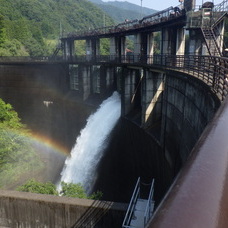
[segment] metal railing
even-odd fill
[[[162,23],[167,21],[172,20],[178,17],[185,15],[185,11],[180,9],[177,5],[177,7],[170,7],[166,9],[147,16],[142,18],[141,20],[136,19],[134,20],[127,20],[124,22],[120,23],[116,25],[97,28],[77,31],[66,34],[61,38],[63,39],[71,38],[76,39],[82,37],[94,36],[101,35],[105,35],[109,34],[109,35],[120,32],[132,30]]]
[[[81,56],[76,56],[69,58],[71,59],[66,60],[61,57],[55,58],[54,59],[47,57],[38,57],[34,58],[28,57],[0,57],[0,63],[28,62],[45,63],[45,62],[54,63],[63,62],[75,64],[85,63],[92,64],[101,64],[106,63],[120,65],[126,64],[129,65],[136,65],[141,67],[146,66],[161,68],[165,70],[173,70],[187,74],[195,77],[201,80],[208,85],[214,94],[222,101],[224,100],[227,95],[228,91],[228,58],[215,56],[184,55],[124,55],[120,56],[114,55],[102,55],[96,56],[85,55]]]
[[[154,210],[154,203],[153,199],[154,189],[154,178],[153,180],[151,186],[149,195],[147,203],[146,208],[144,215],[144,226],[146,225],[151,217]]]
[[[222,102],[227,95],[228,91],[228,58],[215,56],[184,55],[128,55],[130,56],[124,55],[120,56],[112,55],[107,55],[103,56],[101,55],[95,57],[89,56],[79,56],[72,60],[71,61],[78,63],[82,62],[101,63],[119,64],[125,64],[143,66],[148,65],[152,67],[157,67],[162,68],[168,70],[173,70],[185,73],[195,77],[201,80],[208,85],[213,92]]]
[[[133,193],[127,210],[122,226],[122,228],[131,228],[131,221],[134,215],[134,213],[136,205],[138,199],[140,199],[140,184],[141,186],[140,180],[140,176],[138,179]],[[145,227],[152,215],[154,208],[153,194],[154,192],[154,180],[153,178],[151,185],[150,190],[147,201],[145,209],[144,218],[143,220],[144,226]]]
[[[122,226],[122,228],[130,228],[130,224],[134,211],[137,200],[140,196],[140,176],[138,179],[133,193],[127,210]]]

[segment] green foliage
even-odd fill
[[[71,197],[78,198],[91,199],[98,200],[102,197],[102,193],[100,191],[96,192],[89,196],[88,197],[82,185],[81,184],[77,184],[61,182],[62,191],[60,193],[61,196]],[[33,179],[30,180],[21,186],[20,186],[15,190],[26,192],[30,192],[34,193],[45,194],[58,195],[58,193],[55,185],[49,182],[45,183],[42,183],[37,181]]]
[[[98,200],[100,200],[102,198],[103,194],[101,191],[99,191],[92,193],[89,197],[89,199]]]
[[[3,16],[1,14],[0,17],[0,47],[3,45],[6,39],[6,30],[4,26],[3,20]]]
[[[62,189],[61,194],[63,196],[71,197],[82,198],[87,198],[87,196],[84,189],[81,184],[77,184],[61,182]]]
[[[24,127],[21,123],[19,118],[17,112],[15,112],[10,104],[6,104],[1,98],[0,100],[0,128],[8,128],[6,127],[13,129],[19,129]]]
[[[77,52],[74,54],[81,55],[85,55],[85,49],[86,51],[85,46],[86,45],[85,40],[76,40],[75,43],[75,48],[76,46],[75,50],[76,48],[75,52]]]
[[[45,183],[43,183],[36,181],[33,179],[31,179],[23,185],[17,188],[18,191],[27,192],[43,194],[56,195],[58,195],[58,193],[55,185],[49,182]]]
[[[109,48],[110,50],[109,45],[110,45],[109,42],[110,42],[109,39],[105,38],[103,38],[102,40],[101,38],[100,45],[100,54],[102,55],[106,55],[110,54],[110,51]]]
[[[19,117],[10,104],[6,104],[1,98],[0,101],[0,187],[5,187],[14,183],[18,181],[21,177],[25,175],[34,173],[41,169],[43,165],[38,156],[35,152],[29,139],[29,132],[21,122]]]
[[[0,47],[0,56],[29,56],[29,54],[25,49],[24,45],[19,41],[15,39],[11,39],[13,40],[6,40]]]
[[[45,0],[16,0],[18,1],[10,0],[0,0],[0,22],[0,47],[7,41],[17,40],[22,45],[23,45],[26,53],[32,56],[46,55],[50,53],[50,47],[45,42],[46,39],[58,39],[60,35],[79,30],[88,28],[94,28],[103,26],[103,17],[99,16],[104,14],[102,11],[91,3],[86,0]],[[3,46],[0,50],[0,56],[6,55],[7,56],[11,55],[16,56],[25,54],[21,50],[23,48],[8,50]],[[105,15],[106,25],[110,25],[114,23],[111,18]],[[52,47],[52,54],[55,47]]]
[[[60,193],[63,197],[64,196],[70,197],[83,198],[98,200],[101,199],[102,195],[102,192],[99,191],[92,194],[93,195],[87,196],[87,195],[82,185],[81,184],[77,184],[61,182],[62,190]]]

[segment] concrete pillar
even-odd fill
[[[81,72],[82,78],[81,76],[82,81],[82,85],[81,86],[83,92],[82,96],[83,100],[86,100],[89,96],[91,93],[91,75],[90,66],[82,66],[81,68]]]
[[[142,86],[142,126],[145,128],[152,125],[157,122],[161,121],[162,107],[162,97],[164,89],[164,77],[163,73],[157,72],[148,71],[144,71],[144,74]]]
[[[102,87],[105,87],[103,83],[101,86],[101,67],[96,65],[94,66],[92,66],[91,79],[92,89],[92,93],[100,93],[101,91],[101,89],[106,89]]]
[[[196,0],[185,0],[184,3],[184,8],[186,11],[190,11],[195,8],[196,2]]]
[[[141,51],[141,35],[142,34],[138,33],[134,36],[134,50],[135,60],[137,63],[140,59]]]
[[[168,29],[164,28],[162,30],[161,38],[162,36],[161,43],[161,53],[162,55],[171,54],[171,47],[169,37],[169,33]]]
[[[122,86],[121,90],[122,102],[122,115],[127,115],[134,107],[134,95],[136,91],[136,84],[137,70],[129,69],[124,68],[123,72],[122,73]]]
[[[97,57],[98,56],[100,55],[100,39],[90,39],[86,40],[86,60],[89,60],[94,59],[94,61]]]
[[[201,55],[203,52],[203,42],[202,38],[203,39],[202,35],[198,33],[198,32],[194,30],[190,30],[189,33],[189,53],[187,54],[194,55]]]
[[[147,53],[148,57],[147,62],[148,64],[152,64],[153,62],[154,46],[154,33],[150,33],[148,34],[147,43]]]
[[[185,50],[185,29],[183,28],[178,28],[177,31],[176,47],[176,55],[184,55],[185,53],[184,54]]]
[[[183,28],[178,28],[176,32],[177,32],[176,45],[176,55],[184,55],[185,53],[185,29]],[[184,65],[183,61],[176,61],[176,66],[179,67],[183,67],[183,63]]]
[[[110,40],[110,59],[112,60],[116,59],[117,55],[117,42],[116,37],[111,37]]]
[[[225,21],[223,20],[222,22],[217,25],[217,27],[216,32],[218,33],[216,39],[217,43],[220,48],[220,52],[223,53],[224,49],[223,51],[224,45],[224,35]]]
[[[92,59],[92,51],[93,53],[92,48],[92,43],[91,39],[87,39],[86,42],[86,60],[89,61]]]
[[[69,67],[70,84],[70,89],[73,90],[79,91],[79,76],[78,65],[70,64]]]
[[[75,51],[74,40],[71,40],[67,39],[63,41],[64,43],[63,42],[64,48],[64,60],[73,60],[74,55]]]
[[[120,37],[111,37],[110,40],[110,55],[111,60],[113,60],[117,58],[118,58],[120,61],[123,55],[125,56],[126,54],[126,37],[124,36]]]
[[[126,37],[125,36],[121,36],[119,39],[119,43],[120,47],[119,46],[120,53],[119,54],[121,58],[120,57],[121,61],[122,62],[126,62]]]
[[[106,87],[108,88],[112,88],[114,83],[114,70],[116,70],[112,67],[108,67],[106,70]]]
[[[100,39],[96,39],[94,40],[93,41],[94,45],[95,49],[94,47],[95,53],[94,54],[95,56],[99,56],[100,54]]]

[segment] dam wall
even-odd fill
[[[0,65],[0,97],[5,101],[13,105],[23,122],[33,131],[53,140],[61,143],[70,151],[80,130],[84,127],[88,117],[97,107],[104,94],[109,93],[111,88],[117,88],[121,95],[122,116],[109,138],[110,143],[99,165],[97,180],[93,190],[103,191],[103,200],[128,203],[137,179],[139,175],[145,187],[145,194],[153,178],[155,178],[155,197],[156,205],[160,202],[190,154],[192,149],[207,125],[213,117],[220,104],[220,102],[207,85],[198,79],[180,72],[144,67],[138,67],[124,68],[107,65],[101,67],[84,65],[75,65],[72,72],[68,64],[44,64],[24,64]],[[56,174],[46,178],[49,180],[55,182],[62,168],[65,158],[56,166],[56,159],[50,156],[47,166]],[[11,220],[11,215],[4,212],[2,218]],[[53,208],[58,207],[55,203],[58,197],[51,198]],[[19,207],[18,194],[14,193],[15,197],[14,201]],[[9,201],[5,202],[4,208],[8,207],[10,211],[15,209],[10,208]],[[61,212],[62,220],[69,216],[66,212]],[[37,200],[38,204],[42,206],[45,202]],[[24,225],[25,221],[21,220],[20,224]],[[31,218],[22,217],[27,221]],[[93,70],[96,75],[93,79]],[[50,219],[56,220],[55,216]],[[63,208],[65,203],[61,202]],[[72,73],[74,79],[72,83]],[[41,208],[41,211],[47,209]],[[71,88],[74,83],[75,87]],[[107,88],[108,92],[103,89]]]
[[[190,76],[171,72],[171,73],[166,74],[164,90],[163,95],[161,123],[161,142],[166,159],[169,162],[171,169],[174,178],[187,159],[193,148],[207,125],[212,119],[220,104],[218,99],[202,81]]]
[[[201,81],[196,78],[178,72],[147,69],[131,69],[124,68],[122,76],[122,86],[121,90],[122,102],[122,119],[112,138],[109,149],[103,159],[100,166],[100,175],[96,187],[104,192],[108,192],[108,197],[115,201],[121,201],[130,200],[131,194],[137,179],[140,176],[145,185],[149,184],[154,177],[155,181],[155,201],[159,202],[172,183],[176,176],[187,160],[193,148],[207,125],[212,119],[220,104],[220,102],[210,89]],[[107,184],[105,187],[103,183]]]
[[[61,228],[97,227],[95,228],[107,227],[120,228],[127,208],[127,204],[116,203],[105,201],[98,201],[55,196],[11,191],[0,191],[0,227],[9,228],[17,228],[21,227],[32,228],[38,227]]]

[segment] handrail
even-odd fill
[[[125,55],[120,56],[114,55],[106,55],[104,56],[77,56],[70,60],[66,60],[67,62],[78,63],[84,62],[98,64],[106,63],[115,64],[122,64],[143,66],[145,65],[153,67],[160,67],[166,70],[173,70],[188,74],[197,78],[201,80],[208,85],[214,94],[222,101],[224,100],[228,92],[228,58],[221,57],[217,56],[213,56],[183,55],[133,55],[129,56]]]
[[[214,11],[218,12],[222,12],[227,11],[228,5],[228,0],[224,0],[224,1],[217,5],[216,4],[213,10]]]
[[[62,39],[68,39],[68,38],[72,39],[76,39],[82,37],[94,36],[111,34],[118,33],[121,31],[125,31],[132,30],[149,26],[161,23],[167,21],[172,20],[181,16],[185,15],[185,11],[180,9],[179,8],[180,7],[170,7],[166,9],[155,13],[145,17],[139,20],[137,19],[123,22],[116,25],[91,29],[84,30],[72,32],[67,34],[66,36],[61,38]],[[177,12],[176,9],[179,9]]]
[[[154,180],[153,178],[152,182],[149,195],[148,198],[148,199],[144,215],[144,226],[146,225],[151,217],[154,207],[153,201],[154,187]],[[152,206],[153,204],[153,208]]]
[[[134,210],[136,203],[137,199],[139,198],[140,192],[140,177],[139,177],[136,183],[136,185],[130,201],[130,203],[127,210],[122,226],[122,228],[130,228],[130,222],[133,215]]]
[[[222,101],[224,100],[228,93],[228,58],[216,56],[209,56],[187,55],[133,55],[129,56],[125,55],[120,56],[114,55],[97,56],[87,55],[82,56],[74,56],[67,60],[62,58],[58,58],[40,57],[34,58],[26,57],[22,58],[18,57],[0,57],[0,63],[5,64],[15,63],[19,63],[24,61],[28,62],[43,63],[54,63],[63,62],[75,64],[85,63],[92,64],[101,64],[105,63],[121,65],[122,64],[142,66],[158,67],[167,70],[173,70],[187,74],[195,77],[199,79],[208,85],[212,92]]]

